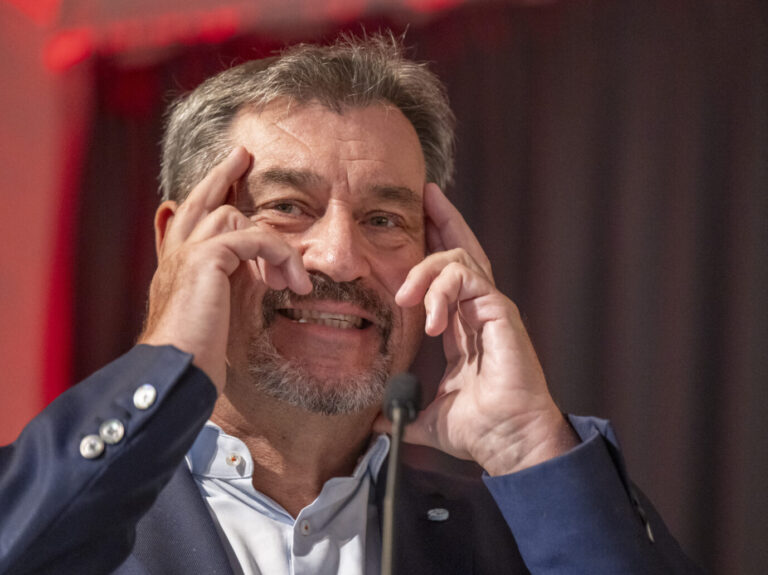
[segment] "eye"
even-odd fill
[[[390,228],[397,227],[401,225],[400,219],[396,216],[389,214],[376,214],[369,217],[368,220],[369,225],[375,227],[386,228]]]
[[[290,202],[286,202],[278,202],[264,206],[261,210],[269,210],[283,214],[293,216],[299,216],[304,214],[305,212],[301,207],[294,203]]]

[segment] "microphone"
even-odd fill
[[[399,454],[404,426],[416,419],[419,410],[421,391],[418,379],[413,374],[403,373],[394,376],[389,380],[382,407],[385,415],[392,423],[391,443],[389,456],[386,487],[383,508],[382,560],[381,575],[392,575],[395,554],[396,550],[394,538],[394,505],[396,500],[399,480]]]

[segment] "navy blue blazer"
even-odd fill
[[[26,427],[15,443],[0,449],[0,574],[114,574],[119,575],[232,574],[225,548],[210,514],[183,459],[212,410],[217,393],[205,374],[192,365],[190,356],[171,347],[138,346],[58,398]],[[398,510],[399,555],[396,566],[399,574],[613,574],[698,573],[698,569],[688,560],[653,509],[628,480],[613,434],[605,421],[586,418],[570,418],[584,443],[568,454],[522,472],[498,478],[461,478],[404,467]],[[91,460],[81,456],[80,441],[109,419],[119,419],[125,427],[124,437]],[[427,510],[438,507],[449,509],[449,519],[441,522],[427,520]],[[148,384],[157,392],[137,404],[133,399],[137,387]],[[381,510],[385,480],[380,476],[375,483],[375,496]]]

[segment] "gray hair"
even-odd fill
[[[346,106],[361,107],[385,101],[397,107],[412,124],[418,136],[425,159],[427,181],[434,182],[443,188],[452,181],[454,157],[454,119],[443,84],[425,65],[404,58],[401,40],[390,34],[378,34],[362,38],[343,35],[331,46],[303,44],[288,48],[276,57],[250,61],[227,70],[205,81],[193,91],[172,103],[168,110],[165,134],[162,143],[161,190],[163,199],[184,200],[191,190],[231,149],[230,126],[239,110],[248,107],[258,113],[275,100],[286,98],[292,103],[305,104],[315,100],[340,114]]]

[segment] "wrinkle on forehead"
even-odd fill
[[[330,149],[322,149],[323,155],[329,155],[334,158],[347,162],[368,161],[375,161],[384,163],[375,158],[367,158],[363,151],[370,147],[371,142],[361,137],[351,134],[346,138],[344,134],[340,135],[334,134],[330,139],[338,146]],[[293,142],[299,143],[307,152],[312,153],[317,149],[303,137],[299,127],[294,128],[290,126],[284,125],[284,120],[281,119],[270,123],[270,125],[284,134]],[[353,124],[347,125],[342,123],[341,126],[350,131],[359,131],[360,127]],[[334,132],[339,126],[334,126]]]
[[[258,118],[290,138],[311,149],[298,132],[285,125],[298,111],[315,109],[329,113],[325,118],[342,118],[348,113],[356,110],[375,109],[382,110],[386,116],[394,115],[402,117],[411,128],[420,147],[420,142],[414,128],[399,108],[386,101],[379,101],[373,102],[366,106],[354,106],[344,105],[338,110],[329,107],[316,100],[298,104],[292,100],[286,98],[277,100],[258,110],[252,107],[245,107],[238,112],[233,122],[232,127],[243,125],[242,118]],[[364,138],[352,136],[346,137],[334,137],[335,140],[346,143],[367,142]],[[349,124],[340,123],[348,130],[356,130],[360,128],[353,123]]]
[[[254,163],[245,180],[253,186],[263,183],[277,183],[272,176],[281,174],[266,174],[270,182],[263,182],[263,175],[271,170],[278,171],[314,172],[329,183],[336,178],[349,189],[359,166],[362,173],[378,174],[384,181],[380,182],[385,188],[390,183],[397,187],[400,174],[412,173],[415,166],[425,176],[423,154],[415,129],[396,107],[381,102],[363,107],[348,107],[341,111],[331,109],[318,102],[303,104],[277,101],[261,110],[245,108],[239,112],[232,127],[232,136],[236,142],[244,142],[254,156]],[[418,184],[412,180],[408,187],[417,186],[420,190],[424,179]]]
[[[305,153],[312,153],[313,148],[306,141],[289,129],[281,125],[279,120],[267,120],[263,125],[270,129],[262,131],[269,136],[269,140],[263,144],[267,146],[271,145],[275,142],[289,140],[302,148]],[[235,140],[248,141],[248,132],[256,128],[250,125],[250,121],[259,118],[264,122],[264,118],[260,116],[251,116],[247,114],[237,119],[233,125],[233,135]]]

